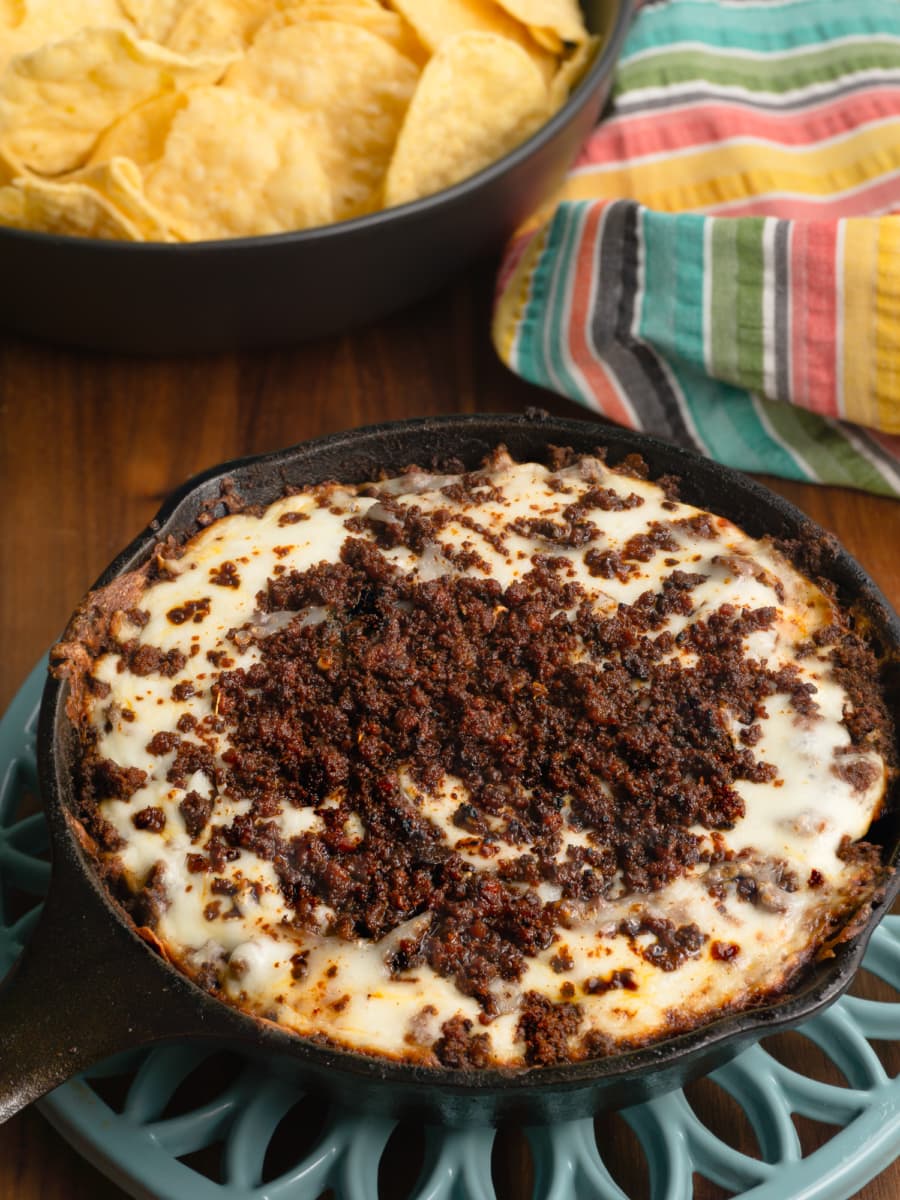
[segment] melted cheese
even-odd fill
[[[723,839],[729,850],[746,853],[764,875],[768,860],[783,859],[802,882],[769,906],[710,895],[708,867],[702,863],[658,892],[640,897],[618,894],[594,907],[575,905],[556,943],[527,962],[522,981],[497,987],[499,1014],[484,1027],[495,1063],[520,1064],[524,1050],[517,1033],[519,995],[532,989],[556,1001],[569,982],[585,1012],[580,1034],[594,1029],[616,1043],[653,1038],[780,987],[809,953],[824,913],[852,904],[854,871],[837,853],[842,839],[863,836],[885,790],[885,766],[877,754],[855,751],[876,769],[870,787],[856,791],[832,770],[836,753],[851,745],[842,717],[847,700],[822,651],[797,660],[794,647],[833,619],[832,603],[766,542],[753,540],[725,519],[714,516],[715,537],[703,537],[672,524],[699,512],[686,504],[667,502],[660,488],[588,460],[558,471],[499,459],[488,476],[493,487],[467,514],[495,534],[520,517],[552,516],[596,485],[642,498],[639,506],[591,515],[602,530],[591,545],[613,552],[657,521],[671,528],[679,549],[658,552],[623,581],[592,577],[584,563],[585,547],[554,546],[599,612],[632,602],[678,567],[708,576],[692,593],[693,614],[668,616],[663,627],[674,632],[724,605],[777,608],[775,623],[745,639],[746,655],[778,667],[795,661],[803,678],[815,683],[818,717],[800,718],[784,694],[770,697],[756,755],[777,768],[776,782],[736,784],[747,813]],[[214,822],[226,822],[249,807],[218,793],[200,772],[179,789],[165,779],[175,753],[153,755],[146,746],[158,731],[172,731],[185,712],[200,720],[211,712],[211,687],[219,671],[206,653],[224,650],[234,666],[247,667],[260,656],[256,645],[239,651],[225,635],[249,622],[262,634],[282,626],[286,616],[259,613],[255,598],[274,574],[338,560],[349,516],[394,520],[381,503],[384,495],[426,511],[453,506],[439,489],[454,479],[414,474],[366,489],[332,486],[279,500],[259,515],[231,515],[200,531],[168,566],[173,577],[146,588],[139,605],[149,616],[143,628],[117,615],[117,636],[188,655],[185,667],[174,677],[132,675],[113,652],[96,660],[93,675],[110,686],[109,695],[87,701],[100,756],[148,772],[147,781],[129,801],[103,799],[100,811],[124,840],[117,857],[129,884],[138,891],[155,867],[167,896],[156,930],[172,958],[193,973],[212,963],[228,999],[248,1012],[274,1020],[301,1034],[324,1034],[346,1047],[401,1058],[426,1058],[446,1019],[459,1015],[477,1022],[481,1008],[426,965],[393,977],[384,962],[393,942],[417,930],[403,926],[378,943],[327,937],[328,910],[322,909],[319,933],[295,929],[271,863],[243,850],[223,874],[239,886],[235,899],[211,894],[209,875],[188,870],[188,857],[201,851],[210,826],[192,843],[178,806],[190,789],[215,799]],[[619,923],[636,912],[697,925],[706,937],[701,953],[664,972],[639,954],[650,935],[630,939],[617,933]],[[491,859],[481,857],[451,820],[466,787],[451,777],[427,795],[404,776],[402,784],[443,838],[483,870],[524,850],[501,841]],[[441,540],[477,550],[491,575],[505,588],[530,570],[540,540],[506,532],[506,556],[478,532],[451,521]],[[419,556],[400,545],[383,553],[401,570],[422,581],[460,572],[436,546]],[[322,827],[321,815],[285,804],[276,821],[286,839]],[[618,971],[631,971],[635,987],[585,995],[584,981]],[[167,820],[161,832],[136,829],[132,817],[145,806],[161,807]],[[206,615],[174,624],[170,612],[197,601],[208,602]],[[716,961],[711,948],[717,943],[740,946],[734,961]],[[563,845],[589,845],[585,834],[564,824]],[[239,587],[216,584],[225,563],[239,575]],[[561,974],[551,962],[564,945],[574,964]],[[174,700],[173,686],[190,680],[197,694]],[[537,889],[545,901],[559,898],[558,889],[543,883]],[[292,957],[305,950],[305,974],[292,970]],[[310,609],[306,621],[328,620],[327,609]],[[218,755],[228,748],[227,730],[218,736]],[[822,879],[816,888],[805,884],[814,869]],[[366,836],[359,819],[347,834]]]

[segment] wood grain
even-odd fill
[[[568,416],[585,416],[583,410],[515,379],[496,359],[487,334],[493,265],[485,263],[454,287],[417,308],[355,333],[283,351],[200,358],[137,360],[0,340],[0,471],[5,493],[0,544],[0,705],[5,706],[32,665],[59,632],[74,605],[111,558],[147,523],[166,494],[193,473],[228,458],[274,449],[329,432],[386,419],[466,411],[518,411],[534,403]],[[0,1200],[110,1200],[126,1195],[79,1158],[33,1109],[0,1127]],[[900,504],[849,491],[765,480],[835,534],[860,559],[896,607],[900,604]],[[635,1199],[647,1195],[647,1174],[633,1137],[620,1117],[598,1121],[598,1136],[609,1149],[616,1176]],[[755,1153],[753,1140],[735,1106],[713,1084],[701,1083],[688,1090],[692,1102],[712,1129],[737,1137],[747,1153]],[[513,1130],[501,1138],[495,1158],[501,1200],[524,1200],[530,1193],[530,1165]],[[835,1068],[803,1038],[793,1034],[775,1049],[791,1063],[824,1079]],[[900,1162],[860,1192],[860,1200],[895,1200],[900,1191]],[[868,976],[855,985],[859,994],[890,998],[885,986]],[[718,1200],[725,1193],[698,1179],[696,1200]],[[401,1197],[401,1170],[385,1179],[389,1200]],[[813,1146],[824,1132],[816,1127],[800,1129],[804,1145]],[[900,1056],[894,1046],[884,1053],[892,1075],[900,1071]]]

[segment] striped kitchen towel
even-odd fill
[[[900,495],[900,0],[664,0],[641,8],[623,49],[609,117],[596,130],[570,173],[561,196],[521,229],[507,251],[498,281],[493,337],[503,361],[527,379],[566,395],[613,420],[692,447],[737,468]]]

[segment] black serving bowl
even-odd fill
[[[73,830],[71,812],[76,806],[73,781],[78,744],[65,712],[67,684],[50,678],[44,691],[39,732],[40,785],[51,835],[52,869],[50,892],[35,935],[0,992],[0,1120],[90,1064],[128,1047],[170,1039],[202,1037],[257,1050],[322,1092],[368,1111],[457,1123],[508,1118],[536,1122],[585,1116],[601,1109],[631,1105],[678,1086],[734,1056],[748,1042],[809,1017],[838,998],[850,983],[873,929],[900,889],[900,872],[894,871],[884,894],[851,937],[836,946],[834,956],[815,964],[788,993],[764,1007],[725,1015],[693,1031],[635,1051],[567,1066],[471,1072],[425,1068],[325,1047],[230,1008],[191,983],[138,936],[123,911],[109,897]],[[545,458],[550,443],[584,451],[606,445],[611,463],[637,450],[646,458],[654,477],[672,472],[682,478],[682,499],[726,516],[753,534],[792,538],[819,532],[794,506],[737,472],[645,436],[584,421],[487,415],[426,419],[385,424],[322,438],[279,453],[236,461],[203,473],[174,494],[151,524],[101,575],[97,588],[144,563],[161,537],[195,532],[197,517],[215,505],[227,476],[248,502],[270,503],[286,486],[334,478],[363,481],[382,468],[398,471],[409,463],[454,457],[473,467],[500,441],[519,459]],[[824,543],[822,570],[880,645],[891,702],[900,694],[900,622],[859,564],[835,544]],[[895,867],[900,849],[900,813],[890,808],[869,833]]]
[[[350,221],[282,235],[180,244],[115,242],[0,228],[0,328],[61,343],[120,352],[155,354],[210,351],[281,344],[321,336],[382,316],[434,291],[479,254],[496,249],[554,191],[595,123],[608,95],[617,58],[635,0],[585,0],[583,6],[588,27],[605,38],[595,60],[564,106],[526,142],[475,175],[433,196]]]

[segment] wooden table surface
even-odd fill
[[[0,588],[0,706],[5,707],[31,666],[57,635],[74,605],[114,554],[144,526],[168,492],[192,474],[223,459],[279,448],[314,436],[390,418],[472,411],[519,411],[534,403],[566,416],[586,415],[580,408],[535,389],[509,374],[495,357],[488,335],[492,264],[483,264],[447,291],[412,310],[355,333],[288,350],[149,361],[70,351],[0,339],[0,473],[7,502],[2,517]],[[84,1163],[32,1108],[0,1128],[0,1200],[110,1200],[125,1194]],[[835,534],[860,559],[896,607],[900,605],[900,504],[850,491],[765,480]],[[634,1198],[647,1194],[647,1174],[627,1127],[618,1117],[603,1124],[616,1175]],[[746,1152],[757,1153],[737,1109],[711,1084],[701,1083],[688,1090],[693,1104],[714,1130],[735,1137]],[[502,1200],[522,1200],[529,1195],[529,1167],[513,1134],[502,1138],[496,1159]],[[827,1059],[799,1035],[785,1035],[774,1046],[785,1061],[830,1082],[844,1082]],[[895,1200],[900,1193],[900,1160],[858,1194],[865,1200]],[[825,1127],[799,1120],[804,1150],[830,1135]],[[897,996],[870,976],[855,986],[859,993],[887,999]],[[698,1179],[697,1200],[718,1200],[726,1193]],[[897,1046],[885,1051],[890,1074],[900,1071]],[[388,1200],[400,1200],[399,1184],[387,1186]]]

